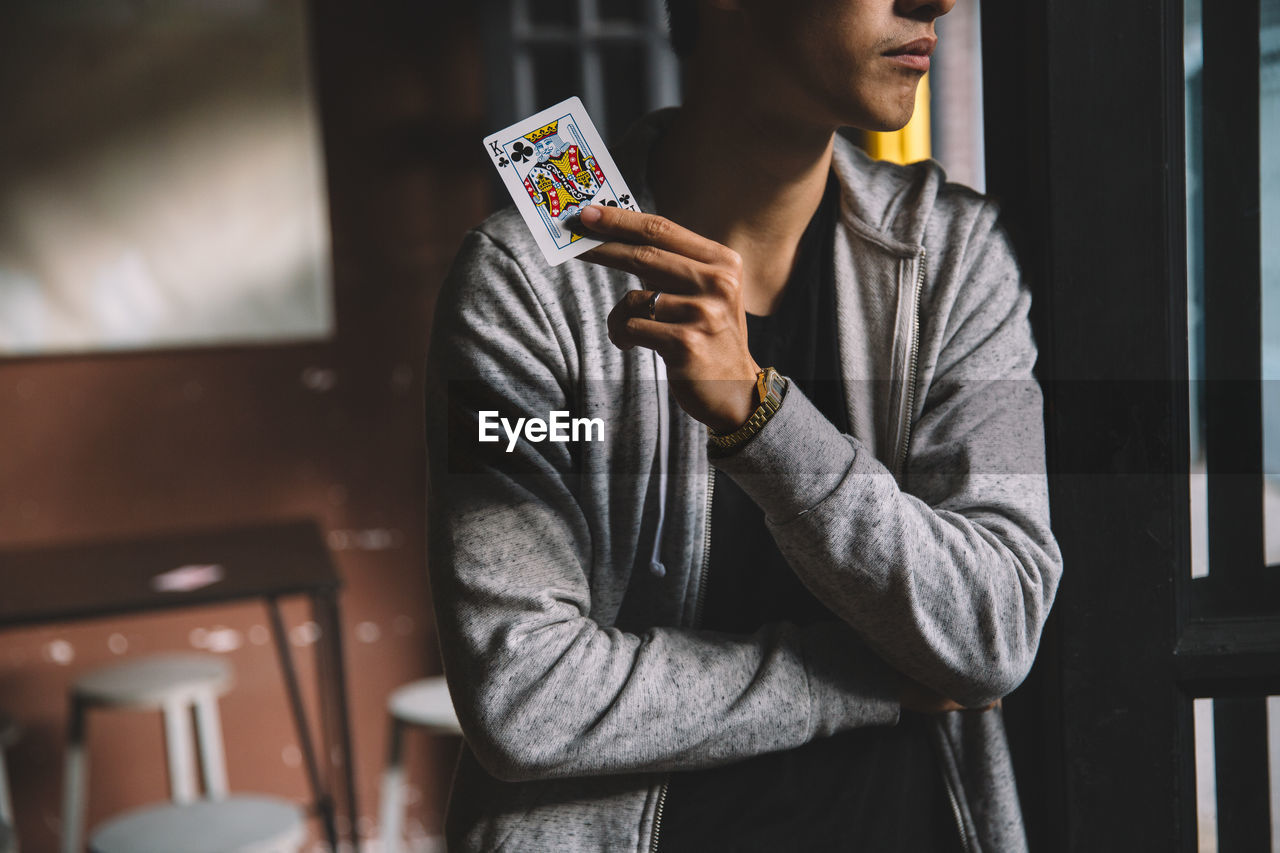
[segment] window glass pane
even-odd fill
[[[1198,842],[1198,853],[1218,853],[1219,804],[1217,800],[1214,700],[1206,698],[1193,701]],[[1266,700],[1266,744],[1259,742],[1259,749],[1267,749],[1269,771],[1270,835],[1272,853],[1280,853],[1280,696],[1268,696]],[[1223,813],[1229,813],[1230,803],[1224,802],[1222,806]]]
[[[550,25],[577,28],[579,20],[579,0],[526,0],[529,19],[531,23],[539,25]]]
[[[608,105],[607,126],[601,129],[607,144],[615,143],[631,124],[642,115],[645,109],[645,85],[646,51],[643,44],[635,42],[611,42],[602,46],[601,55],[605,81],[605,95]]]
[[[1208,575],[1208,495],[1205,469],[1203,384],[1205,343],[1203,320],[1204,291],[1202,182],[1203,178],[1201,135],[1201,79],[1202,75],[1201,0],[1187,0],[1184,4],[1185,145],[1186,157],[1187,269],[1190,442],[1190,486],[1192,557],[1192,578]]]
[[[1212,699],[1196,699],[1193,704],[1195,753],[1198,848],[1199,853],[1217,853],[1217,825],[1216,780]]]
[[[643,18],[646,3],[642,0],[597,0],[598,16],[601,20],[614,21],[640,22]]]
[[[1268,733],[1270,805],[1272,853],[1280,853],[1280,696],[1269,696],[1267,701]]]
[[[976,2],[958,4],[935,24],[939,38],[928,77],[930,88],[930,119],[932,135],[932,155],[945,169],[950,180],[985,192],[985,144],[983,123],[981,29],[980,4]]]
[[[1260,0],[1260,110],[1259,114],[1260,152],[1260,212],[1263,339],[1262,352],[1264,440],[1263,445],[1265,478],[1264,507],[1266,522],[1266,558],[1269,565],[1280,563],[1280,241],[1274,238],[1280,231],[1280,158],[1274,155],[1280,150],[1280,0]]]
[[[561,46],[540,46],[530,51],[534,69],[534,80],[535,110],[540,110],[557,103],[571,96],[580,95],[582,91],[580,62],[578,52]]]

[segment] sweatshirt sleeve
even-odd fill
[[[589,574],[611,568],[592,564],[591,535],[583,508],[593,497],[574,476],[567,443],[518,441],[508,454],[505,441],[484,445],[476,441],[480,411],[495,411],[510,419],[572,408],[571,348],[560,343],[541,301],[516,260],[484,234],[472,231],[455,261],[437,306],[428,362],[429,560],[434,605],[447,681],[467,741],[483,766],[497,777],[510,780],[707,767],[794,746],[853,727],[897,722],[896,675],[839,621],[805,627],[774,623],[748,636],[666,627],[631,633],[593,621]],[[832,649],[861,649],[833,656]]]
[[[780,410],[751,442],[731,456],[712,460],[765,510],[768,526],[785,557],[804,584],[896,669],[967,707],[981,707],[1012,691],[1029,672],[1061,572],[1061,555],[1050,528],[1043,432],[1042,392],[1032,373],[1036,352],[1028,317],[1030,298],[1004,232],[996,226],[994,207],[981,210],[960,267],[960,287],[947,319],[937,364],[913,423],[902,489],[889,469],[856,438],[840,433],[792,383]]]

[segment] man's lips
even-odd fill
[[[884,55],[896,63],[908,68],[920,71],[928,71],[931,63],[930,57],[936,46],[937,42],[937,37],[924,37],[886,51]]]

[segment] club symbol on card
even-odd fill
[[[500,156],[497,162],[498,166],[502,167],[506,167],[509,163],[509,162],[505,156]]]
[[[619,202],[624,206],[630,204],[630,197],[628,194],[624,194],[618,198]]]
[[[511,155],[513,160],[518,163],[523,162],[531,157],[535,153],[535,149],[521,141],[517,141],[514,146]]]

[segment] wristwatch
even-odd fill
[[[766,367],[757,374],[756,385],[758,405],[745,424],[730,433],[719,433],[709,429],[708,452],[715,456],[724,456],[733,452],[746,443],[757,434],[780,407],[788,387],[788,381],[772,367]]]

